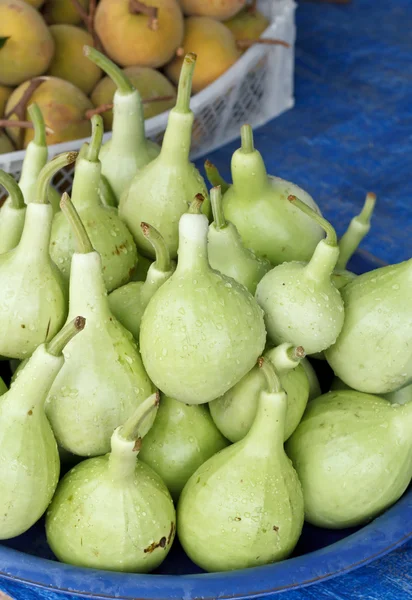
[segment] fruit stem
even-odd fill
[[[68,194],[65,192],[62,196],[60,203],[60,207],[67,220],[68,221],[75,238],[76,248],[76,252],[82,254],[87,254],[93,252],[95,252],[83,223],[79,215]]]
[[[267,393],[279,393],[283,391],[280,380],[276,372],[274,367],[270,361],[260,357],[258,360],[258,366],[262,371],[266,379]]]
[[[143,14],[148,16],[148,25],[149,29],[156,31],[159,27],[158,22],[158,8],[146,5],[142,2],[138,0],[129,0],[129,9],[130,13],[135,14]]]
[[[208,160],[206,160],[204,166],[206,173],[208,179],[211,185],[214,187],[220,186],[222,193],[223,194],[228,190],[230,186],[223,178],[219,172],[216,166]]]
[[[253,129],[250,125],[246,124],[241,127],[241,150],[245,153],[251,153],[255,150],[254,145]]]
[[[95,48],[85,45],[83,48],[83,54],[104,71],[112,80],[121,94],[126,95],[132,93],[135,89],[129,80],[119,67]]]
[[[85,158],[90,162],[98,163],[100,149],[101,149],[103,135],[104,129],[103,124],[103,120],[101,116],[96,114],[91,118],[92,132],[91,140],[88,146],[87,151]]]
[[[56,335],[51,341],[46,344],[46,351],[50,354],[57,357],[61,355],[63,351],[66,346],[78,333],[84,329],[86,323],[86,319],[82,316],[78,316],[63,327]]]
[[[222,201],[222,194],[220,186],[216,186],[211,189],[210,194],[210,198],[213,216],[215,228],[218,231],[227,227],[227,223],[224,215]]]
[[[187,212],[190,214],[201,214],[202,210],[203,203],[205,199],[203,195],[200,193],[198,193],[190,204]]]
[[[4,171],[0,169],[0,185],[4,187],[8,193],[11,206],[15,209],[24,209],[25,205],[23,194],[18,184],[12,176]]]
[[[34,129],[34,143],[39,146],[45,147],[47,145],[46,138],[46,130],[43,115],[39,107],[35,102],[28,107],[28,113],[31,121],[32,121]]]
[[[365,200],[363,207],[360,213],[351,220],[348,228],[339,241],[339,247],[340,253],[336,268],[345,270],[348,262],[356,250],[363,239],[369,231],[371,226],[370,222],[374,209],[376,201],[376,195],[373,193],[368,193]]]
[[[40,172],[38,177],[36,193],[33,202],[43,204],[48,204],[48,196],[49,186],[54,175],[64,167],[69,165],[76,161],[78,153],[73,151],[60,154],[47,163]]]
[[[158,408],[160,401],[160,395],[159,391],[157,391],[140,404],[133,414],[128,418],[124,425],[119,428],[119,437],[126,441],[136,441],[144,437],[145,433],[142,429],[144,422],[151,413]]]
[[[192,53],[188,53],[185,57],[182,66],[179,79],[176,104],[172,111],[186,114],[190,112],[190,102],[192,86],[192,80],[197,58],[196,54]]]
[[[297,198],[296,196],[290,195],[288,198],[289,201],[322,227],[326,233],[326,237],[324,241],[328,246],[337,247],[337,236],[335,230],[331,224],[327,220],[321,216],[305,203]]]
[[[299,347],[292,347],[287,350],[287,354],[289,359],[293,361],[299,361],[306,357],[306,352],[302,346],[297,346]]]
[[[171,260],[169,251],[163,237],[157,229],[145,222],[141,222],[140,226],[144,235],[154,248],[156,258],[155,265],[158,270],[164,272],[169,272],[171,269]]]

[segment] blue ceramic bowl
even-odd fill
[[[146,575],[124,574],[75,567],[57,562],[48,548],[45,538],[43,522],[39,523],[24,535],[0,544],[0,587],[2,577],[42,589],[66,593],[66,597],[99,600],[115,599],[120,600],[204,600],[250,598],[262,597],[305,586],[351,571],[393,550],[412,537],[412,487],[393,507],[364,527],[336,531],[317,528],[306,524],[297,547],[292,557],[280,563],[228,573],[206,574],[188,560],[176,541],[172,551],[157,573]],[[364,253],[357,253],[349,267],[358,274],[383,265],[375,259]]]

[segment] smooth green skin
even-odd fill
[[[15,248],[18,244],[21,238],[24,225],[25,217],[26,207],[20,208],[14,207],[11,203],[9,199],[7,199],[0,209],[0,254],[5,253]]]
[[[410,483],[412,472],[412,403],[402,406],[391,404],[382,398],[353,391],[331,391],[310,403],[302,421],[286,445],[286,450],[294,465],[302,485],[305,505],[305,518],[309,523],[326,528],[337,529],[361,525],[375,517],[398,500]]]
[[[246,437],[215,455],[203,464],[191,477],[182,492],[178,506],[178,534],[180,542],[191,560],[207,571],[223,571],[251,567],[270,563],[284,559],[292,552],[301,534],[304,510],[302,492],[297,475],[283,450],[286,398],[284,393],[271,394],[262,391],[255,421]]]
[[[138,261],[137,266],[132,276],[131,281],[139,281],[143,282],[146,280],[148,271],[151,265],[154,261],[145,257],[138,253]]]
[[[412,401],[412,383],[400,389],[380,396],[385,399],[392,403],[401,404],[405,404]],[[335,377],[332,382],[331,387],[331,391],[340,390],[350,390],[352,389],[337,377]]]
[[[358,276],[354,273],[345,269],[343,270],[335,269],[331,277],[332,281],[337,289],[339,290],[352,281]]]
[[[175,273],[162,285],[149,302],[141,321],[140,346],[143,362],[150,378],[159,389],[169,396],[187,404],[202,404],[218,398],[234,385],[253,367],[264,348],[266,337],[262,312],[253,297],[243,286],[211,269],[207,257],[207,243],[208,221],[205,215],[186,214],[180,218],[180,229],[179,261]]]
[[[129,330],[137,341],[139,340],[140,328],[141,320],[148,303],[157,290],[170,278],[176,267],[173,263],[173,269],[166,272],[161,271],[155,267],[155,262],[149,268],[146,280],[145,282],[131,282],[112,292],[108,298],[110,308],[113,314],[124,327]]]
[[[152,391],[152,385],[144,369],[138,349],[130,333],[121,326],[110,311],[102,274],[101,259],[95,251],[87,254],[74,253],[72,260],[70,283],[70,305],[68,321],[80,314],[86,318],[88,324],[81,335],[73,339],[64,350],[65,364],[57,377],[46,402],[46,411],[59,445],[73,454],[84,456],[102,455],[110,450],[110,439],[115,428],[124,422]]]
[[[125,572],[150,572],[164,560],[173,542],[175,527],[175,510],[167,488],[156,473],[138,459],[133,471],[124,479],[117,478],[109,469],[110,455],[88,459],[75,467],[61,480],[46,517],[46,532],[49,545],[59,560],[78,566]],[[158,543],[165,536],[167,545],[145,552],[154,542]]]
[[[317,375],[315,370],[310,362],[307,358],[303,358],[300,365],[304,368],[309,384],[309,395],[308,402],[316,398],[322,394],[321,389]]]
[[[55,377],[63,364],[63,356],[56,357],[49,354],[42,344],[36,350],[8,392],[0,397],[0,484],[1,488],[0,503],[0,539],[8,539],[24,533],[42,516],[51,500],[57,486],[60,470],[59,456],[55,439],[44,411],[44,401]]]
[[[161,478],[167,486],[174,500],[177,501],[184,486],[190,477],[205,461],[229,444],[216,427],[206,407],[193,405],[189,406],[166,396],[162,396],[155,423],[143,440],[139,458],[153,469]]]
[[[100,162],[92,162],[83,157],[79,157],[76,162],[75,175],[73,186],[72,201],[82,220],[93,246],[101,256],[105,283],[107,290],[111,291],[128,282],[137,262],[137,251],[131,234],[119,217],[116,209],[103,206],[100,201],[99,192],[99,186],[101,167]],[[69,223],[61,211],[54,216],[50,246],[50,256],[59,269],[66,283],[69,283],[71,264],[71,260],[75,250],[75,238]]]
[[[47,162],[48,158],[48,150],[46,144],[37,144],[33,139],[28,145],[25,152],[25,156],[23,161],[21,175],[19,181],[19,186],[23,193],[26,205],[35,200],[37,180],[40,172]],[[55,213],[59,210],[60,197],[57,191],[50,185],[48,191],[48,200],[52,206]]]
[[[2,378],[0,376],[0,395],[3,395],[6,391],[7,393],[8,389]]]
[[[260,394],[265,387],[265,376],[257,365],[248,373],[232,388],[221,397],[209,404],[211,415],[215,424],[222,434],[232,442],[236,442],[244,438],[250,429],[256,416]],[[287,408],[284,440],[288,439],[300,422],[307,404],[309,395],[309,382],[304,369],[296,360],[294,364],[294,369],[292,364],[283,368],[276,358],[276,351],[271,350],[265,353],[265,357],[273,363],[280,380],[281,384],[287,395]]]
[[[367,393],[386,394],[412,383],[412,321],[409,301],[412,290],[412,259],[402,263],[381,268],[359,276],[340,291],[345,305],[345,318],[342,330],[335,344],[325,352],[326,358],[336,375],[350,387]]]
[[[31,355],[40,344],[52,338],[61,328],[65,321],[67,310],[67,300],[59,271],[52,262],[48,252],[53,214],[53,210],[50,204],[31,203],[27,206],[22,237],[17,247],[7,253],[0,255],[0,354],[9,358],[24,359]]]
[[[266,274],[258,285],[255,298],[265,313],[265,323],[269,337],[274,344],[289,342],[297,346],[302,345],[308,355],[324,350],[335,342],[343,326],[344,314],[343,301],[339,292],[331,281],[329,273],[317,277],[313,270],[315,254],[309,264],[295,262],[285,263],[276,267]],[[326,244],[322,241],[321,251],[326,250]]]
[[[227,222],[224,228],[218,229],[214,223],[210,224],[208,236],[208,254],[211,267],[232,278],[246,287],[252,295],[255,293],[257,285],[264,275],[271,269],[271,265],[269,261],[258,258],[255,254],[244,246],[241,238],[235,226],[231,223]]]

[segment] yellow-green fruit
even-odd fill
[[[43,18],[33,7],[21,0],[0,0],[0,37],[8,38],[5,43],[0,49],[0,85],[18,85],[26,80],[43,74],[48,68],[54,52],[54,42]]]
[[[44,1],[45,0],[23,0],[23,1],[37,9],[38,9],[43,5]]]
[[[240,56],[233,34],[220,22],[207,17],[188,17],[185,21],[185,34],[182,46],[184,50],[181,56],[176,56],[166,68],[166,73],[173,82],[177,84],[185,53],[192,52],[197,55],[197,63],[193,78],[192,85],[193,92],[197,93],[213,82],[232,66]]]
[[[81,28],[65,24],[56,24],[49,27],[55,43],[55,52],[51,63],[48,70],[48,74],[68,81],[75,85],[87,95],[92,91],[101,77],[101,70],[83,54],[83,45],[93,46],[93,39],[91,35]]]
[[[257,40],[270,24],[269,20],[260,12],[258,10],[252,11],[246,9],[243,10],[231,19],[225,22],[224,25],[229,28],[237,41],[250,40]]]
[[[145,0],[144,4],[148,7],[154,7],[158,8],[157,19],[157,26],[150,27],[150,17],[142,13],[134,14],[130,11],[129,0],[101,0],[97,8],[95,22],[95,28],[109,57],[122,66],[130,66],[134,65],[152,67],[160,67],[172,59],[183,38],[183,16],[177,0]]]
[[[12,143],[8,137],[4,132],[0,130],[0,154],[4,154],[6,153],[13,152],[15,149]]]
[[[81,23],[82,19],[75,7],[73,0],[46,0],[43,8],[43,12],[45,19],[48,24],[69,24],[76,25]],[[79,0],[79,4],[86,10],[88,10],[89,0]]]
[[[12,88],[0,85],[0,118],[4,118],[3,117],[5,113],[5,109],[8,99],[13,91]]]
[[[237,14],[246,4],[246,0],[180,0],[181,7],[186,15],[193,16],[203,16],[213,18],[219,20],[225,20],[230,18]]]
[[[28,104],[37,103],[43,115],[46,125],[54,132],[47,135],[48,145],[90,136],[91,132],[90,121],[85,118],[85,112],[94,106],[82,91],[71,83],[55,77],[45,77],[44,81],[34,92],[30,98]],[[17,103],[28,86],[30,82],[26,82],[13,91],[6,106],[6,111]],[[33,129],[25,129],[23,138],[24,149],[33,138]],[[7,128],[7,132],[11,139],[17,143],[19,138],[19,128]]]
[[[133,66],[122,69],[133,85],[139,92],[143,100],[166,96],[171,96],[170,100],[159,101],[146,103],[143,105],[145,119],[155,116],[165,111],[170,109],[174,106],[176,97],[176,90],[173,84],[160,72],[151,68]],[[113,102],[113,98],[116,87],[112,79],[108,77],[104,77],[97,85],[90,96],[93,103],[96,106]],[[106,131],[112,129],[113,113],[112,110],[103,112],[102,114]]]

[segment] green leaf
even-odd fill
[[[0,50],[5,45],[7,41],[10,37],[11,36],[7,36],[5,37],[0,37]]]

